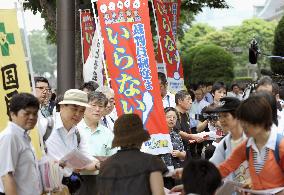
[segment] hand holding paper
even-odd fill
[[[80,150],[75,149],[73,150],[62,158],[60,161],[61,162],[67,166],[65,167],[68,167],[74,169],[83,169],[93,162],[92,160],[91,160],[79,151]]]

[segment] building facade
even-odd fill
[[[281,19],[281,18],[284,14],[284,0],[267,0],[262,3],[257,5],[254,5],[254,16],[268,21],[277,20],[277,21]]]

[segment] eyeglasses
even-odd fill
[[[50,91],[51,89],[52,88],[44,87],[34,87],[41,90],[42,91]]]

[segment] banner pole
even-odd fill
[[[165,62],[163,53],[162,48],[161,42],[160,39],[161,38],[159,33],[158,24],[155,11],[156,11],[156,9],[154,5],[153,0],[151,0],[151,2],[153,10],[154,19],[156,28],[155,28],[157,32],[158,38],[158,43],[160,47],[161,55],[164,67],[164,71],[165,71],[166,78],[168,77],[167,75],[167,71]]]
[[[82,10],[81,9],[77,10],[80,12],[80,26],[81,34],[80,32],[81,38],[81,49],[82,61],[83,67],[85,62],[84,55],[83,40],[83,36],[82,32],[83,34],[82,27]]]
[[[101,34],[101,28],[98,23],[99,23],[98,19],[98,15],[97,17],[95,10],[94,3],[98,1],[96,0],[91,0],[92,6],[94,17],[95,22],[96,26],[96,30],[95,34],[96,32],[99,34],[97,34],[99,38],[98,41],[99,39],[100,44],[102,44],[103,48],[106,48],[104,47],[103,38]],[[107,80],[107,84],[110,88],[110,78],[109,78],[106,64],[104,56],[104,51],[106,49],[104,49],[100,51],[102,52],[102,58],[104,67],[105,75]]]
[[[28,38],[27,34],[26,25],[24,14],[23,7],[23,3],[27,2],[23,0],[18,0],[20,7],[16,6],[18,5],[16,1],[15,4],[16,10],[18,10],[20,11],[23,24],[23,28],[25,44],[26,49],[27,53],[27,56],[25,60],[27,62],[28,60],[28,66],[30,75],[30,79],[32,86],[32,91],[35,96],[35,90],[34,73],[32,65],[32,60],[30,51],[30,47]]]

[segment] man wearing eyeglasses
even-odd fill
[[[95,92],[100,92],[104,94],[107,98],[108,99],[108,103],[105,109],[105,111],[101,121],[101,125],[102,124],[109,129],[113,131],[114,123],[117,118],[117,114],[115,106],[114,93],[113,89],[110,88],[105,86],[101,86],[95,90],[97,91]]]
[[[46,78],[42,77],[35,77],[34,80],[35,82],[36,96],[38,99],[40,103],[41,107],[43,106],[46,101],[47,97],[48,99],[48,94],[50,93],[50,89],[48,80]]]
[[[51,132],[53,125],[53,120],[51,116],[50,118],[51,113],[48,112],[46,102],[50,101],[49,100],[49,96],[50,90],[49,83],[47,79],[43,77],[34,77],[36,93],[35,95],[37,98],[40,104],[40,109],[38,113],[38,121],[37,126],[39,130],[41,137],[43,137],[43,138],[44,143],[49,136]]]

